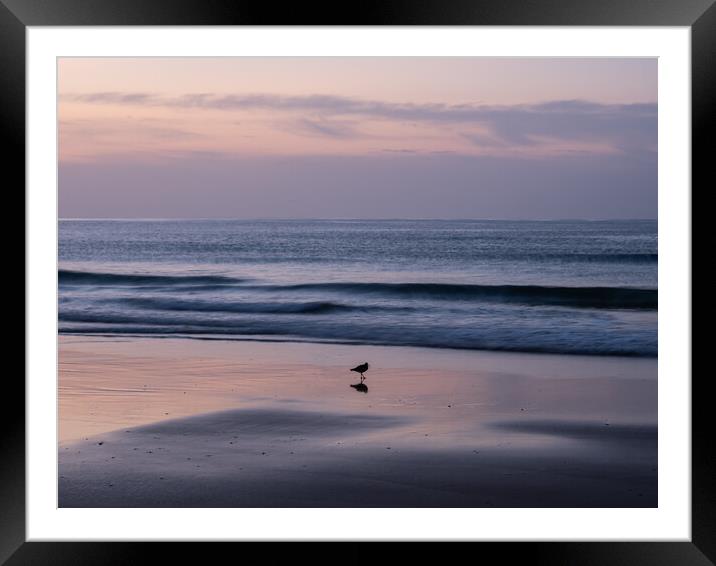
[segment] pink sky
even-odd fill
[[[140,168],[155,167],[151,177],[176,166],[177,160],[194,162],[210,184],[216,159],[272,163],[252,181],[259,184],[286,183],[291,176],[275,170],[276,160],[287,159],[309,162],[363,159],[372,166],[392,158],[398,167],[406,167],[405,156],[430,156],[438,167],[451,167],[439,156],[495,160],[515,160],[524,166],[532,161],[575,159],[623,159],[631,155],[656,154],[657,63],[656,59],[404,58],[282,58],[64,58],[59,60],[60,201],[65,212],[75,210],[80,199],[106,197],[96,185],[91,193],[85,173],[107,167],[135,178]],[[256,187],[235,186],[235,199],[239,199]],[[144,214],[140,205],[121,208]],[[166,190],[154,186],[147,177],[147,190]],[[80,189],[77,175],[86,180]],[[228,179],[215,177],[215,182],[226,183]],[[310,177],[299,182],[311,184]]]

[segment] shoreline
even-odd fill
[[[572,356],[594,358],[632,358],[657,360],[659,356],[645,353],[623,353],[560,352],[543,349],[477,348],[456,346],[440,346],[436,345],[377,343],[346,340],[314,339],[291,337],[278,337],[255,335],[190,335],[176,335],[129,333],[93,333],[77,332],[65,330],[58,335],[70,338],[95,338],[111,340],[185,340],[215,342],[237,342],[283,344],[306,344],[336,346],[359,346],[429,350],[465,351],[479,353],[496,353],[559,356]]]

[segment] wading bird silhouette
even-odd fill
[[[369,364],[366,362],[362,364],[355,367],[350,370],[359,373],[361,376],[361,384],[365,378],[363,374],[369,369]]]

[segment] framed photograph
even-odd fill
[[[471,3],[368,6],[352,18],[312,8],[278,14],[239,3],[97,3],[0,0],[3,119],[8,165],[20,173],[26,188],[26,381],[8,383],[7,399],[25,399],[25,410],[5,417],[0,563],[147,563],[174,552],[203,561],[214,551],[203,545],[169,546],[174,542],[320,541],[359,544],[383,541],[477,542],[488,556],[548,564],[711,564],[716,558],[713,449],[705,436],[707,398],[691,374],[691,185],[706,170],[706,119],[712,112],[715,9],[709,1],[682,3]]]

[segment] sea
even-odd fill
[[[195,339],[317,342],[585,355],[657,357],[658,267],[657,222],[650,220],[600,221],[397,220],[245,220],[205,219],[79,220],[59,220],[59,330],[61,334]]]

